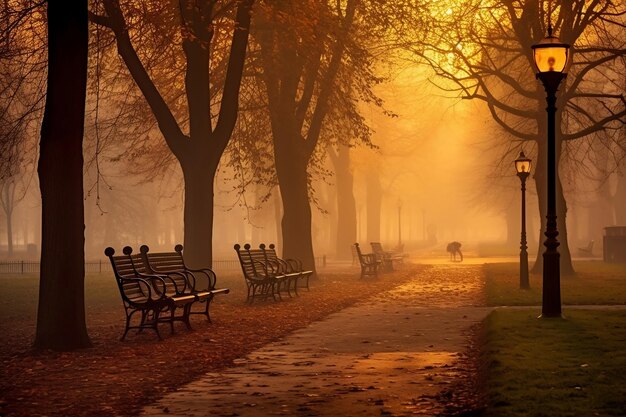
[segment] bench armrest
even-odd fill
[[[283,259],[289,266],[292,272],[301,272],[303,269],[301,260],[292,258]]]
[[[165,293],[164,291],[160,293],[154,290],[154,295],[152,289],[156,289],[153,283],[148,282],[145,278],[120,278],[120,282],[123,284],[129,282],[135,282],[147,290],[147,301],[156,302],[165,299]],[[165,284],[163,281],[163,288],[165,288]],[[126,297],[125,293],[123,297]]]
[[[258,260],[252,260],[253,265],[255,266],[255,270],[257,270],[257,267],[260,267],[263,273],[262,276],[262,278],[268,278],[270,274],[269,274],[267,266],[265,263]]]
[[[216,284],[216,275],[214,271],[208,268],[192,269],[186,267],[186,271],[188,271],[194,280],[192,288],[195,290],[196,282],[195,277],[192,273],[200,273],[206,276],[208,281],[208,286],[207,290],[215,288]]]
[[[182,290],[179,290],[179,286],[175,280],[171,276],[178,273],[168,273],[166,274],[137,274],[142,278],[148,278],[153,283],[153,287],[164,296],[168,296],[167,291],[167,282],[172,283],[176,295],[183,294],[185,288],[182,288]],[[155,282],[159,285],[154,285]]]

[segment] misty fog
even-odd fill
[[[357,214],[357,240],[363,244],[380,240],[390,247],[404,243],[404,249],[425,256],[445,256],[445,242],[460,240],[469,254],[484,256],[515,254],[519,246],[520,184],[514,170],[513,161],[517,156],[516,149],[506,153],[507,142],[486,111],[474,102],[447,97],[427,82],[428,72],[418,67],[407,67],[394,73],[391,80],[376,88],[394,117],[384,115],[374,108],[366,108],[367,122],[374,130],[372,141],[376,148],[357,146],[350,149]],[[104,247],[138,246],[145,243],[155,249],[171,250],[175,244],[183,242],[182,177],[177,166],[162,178],[133,175],[123,157],[113,163],[105,153],[98,156],[101,178],[95,178],[93,162],[85,174],[86,259],[102,260]],[[267,201],[259,201],[259,194],[267,192],[253,187],[240,194],[228,168],[223,168],[216,181],[216,208],[213,239],[215,260],[235,258],[234,243],[279,243],[281,210],[278,187],[273,188]],[[11,259],[37,259],[40,242],[40,206],[36,178],[31,170],[22,174],[16,194],[25,194],[16,204],[12,219],[13,225],[14,252]],[[331,174],[314,181],[313,232],[315,256],[335,259],[337,218],[335,177]],[[569,238],[572,246],[583,246],[593,239],[600,243],[597,230],[589,230],[596,205],[600,205],[594,183],[573,193],[573,183],[566,191],[570,205],[568,216]],[[378,176],[381,186],[380,236],[367,228],[367,174]],[[528,237],[530,254],[536,252],[540,225],[535,188],[530,180],[528,186]],[[8,258],[6,213],[2,213],[0,224],[0,247],[3,259]],[[613,174],[607,183],[614,193],[618,176]],[[95,159],[93,147],[86,147],[85,160]],[[528,156],[534,154],[531,147],[522,148]],[[158,143],[163,140],[155,134],[152,140]],[[36,140],[36,130],[31,129],[32,140]],[[606,225],[614,224],[614,219],[606,219]]]

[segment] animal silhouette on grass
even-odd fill
[[[450,254],[450,260],[456,262],[462,262],[463,260],[463,255],[460,249],[462,245],[461,244],[460,242],[454,241],[449,243],[448,243],[446,251]],[[459,255],[460,259],[461,260],[456,259],[457,254]]]

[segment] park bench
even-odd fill
[[[294,290],[297,295],[297,289],[300,281],[304,282],[304,287],[309,291],[309,280],[313,273],[313,271],[304,269],[301,260],[293,258],[283,259],[278,257],[274,244],[270,244],[267,248],[265,244],[261,244],[260,247],[264,252],[267,263],[275,265],[282,273],[289,274],[294,274]]]
[[[161,341],[161,337],[158,327],[158,323],[169,323],[172,333],[174,332],[174,321],[181,321],[190,329],[189,316],[190,306],[197,298],[193,295],[186,295],[178,292],[178,288],[172,280],[164,276],[148,274],[140,275],[135,269],[132,254],[132,248],[127,246],[123,248],[123,255],[115,256],[115,250],[109,246],[105,250],[105,255],[109,257],[118,286],[124,307],[126,316],[125,330],[120,340],[124,340],[130,329],[136,329],[140,332],[144,329],[153,329]],[[133,318],[139,312],[138,324],[133,324]],[[183,311],[181,315],[176,316],[176,312],[181,307]]]
[[[381,263],[385,271],[389,272],[394,270],[394,264],[398,264],[403,263],[403,259],[404,257],[401,253],[392,251],[385,251],[382,246],[381,242],[371,242],[372,251]]]
[[[377,277],[378,273],[379,266],[381,265],[381,261],[378,259],[374,253],[362,253],[359,244],[355,243],[354,245],[361,268],[361,278],[365,278],[367,276],[372,276]]]
[[[250,244],[244,244],[243,250],[239,244],[235,244],[234,248],[237,253],[238,257],[247,286],[247,297],[246,302],[253,303],[255,299],[267,299],[270,297],[276,301],[278,295],[278,299],[282,300],[281,290],[289,290],[288,285],[290,277],[275,270],[266,262],[265,255],[261,249],[251,249]]]
[[[174,281],[179,282],[179,286],[183,288],[183,293],[196,296],[198,303],[205,304],[205,308],[201,311],[190,311],[189,315],[198,314],[206,315],[208,321],[211,321],[209,310],[210,304],[214,297],[219,294],[226,294],[231,291],[227,288],[216,288],[217,278],[215,272],[208,268],[201,268],[193,269],[188,267],[185,263],[183,255],[183,246],[179,244],[174,247],[174,252],[170,252],[150,253],[148,245],[142,245],[140,248],[142,267],[141,273],[152,274],[164,274],[170,276]],[[206,285],[200,285],[199,276],[206,280]]]

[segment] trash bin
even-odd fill
[[[612,226],[610,227],[605,227],[605,233],[603,239],[603,258],[605,262],[614,263],[626,263],[626,226]]]

